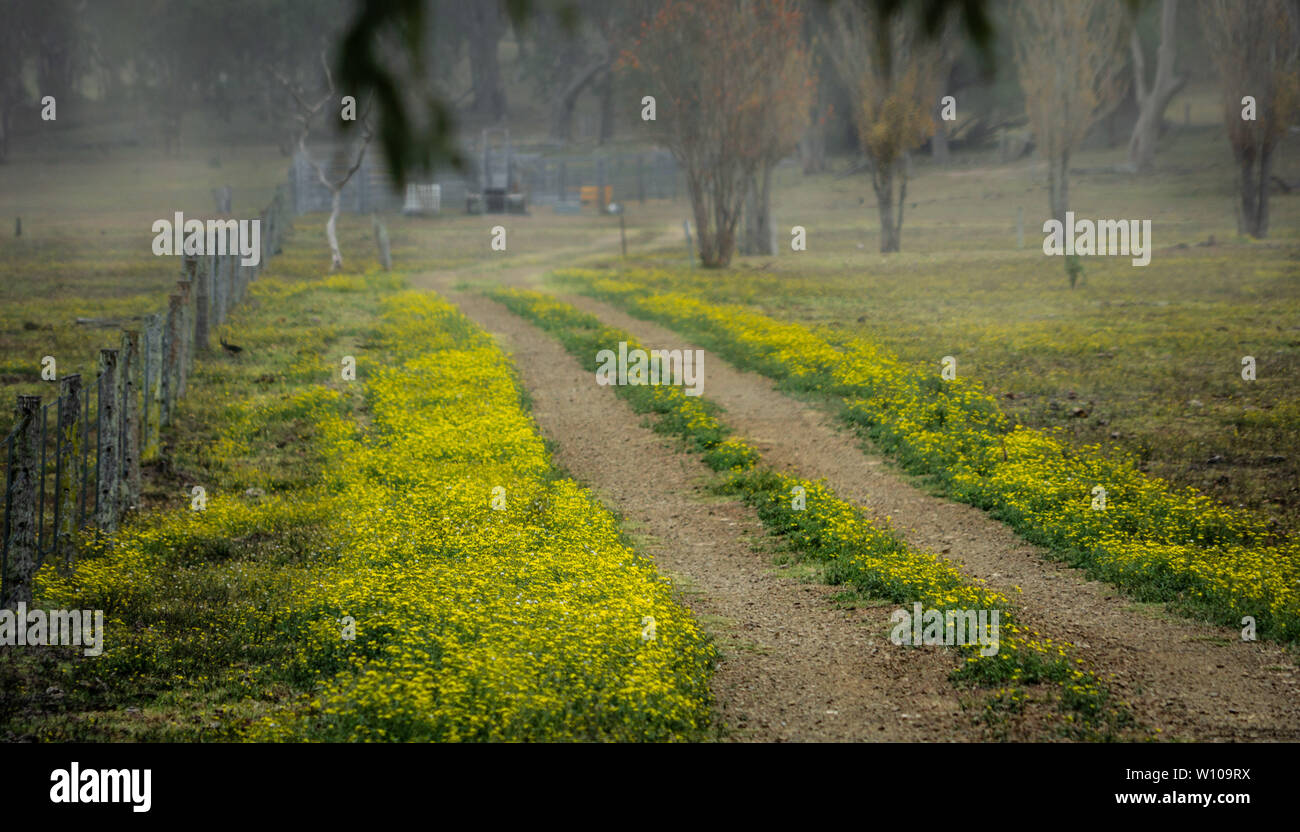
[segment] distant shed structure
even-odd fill
[[[465,198],[466,184],[462,175],[449,171],[413,186],[420,189],[416,196],[397,188],[388,173],[377,150],[373,147],[368,149],[360,167],[340,192],[341,211],[360,213],[397,213],[412,205],[413,198],[421,213],[437,213],[442,204],[456,204]],[[329,189],[322,184],[309,160],[300,153],[294,156],[290,177],[293,204],[298,214],[331,211],[331,195]],[[314,158],[328,160],[324,166],[327,178],[340,177],[346,171],[347,159],[336,151],[327,151],[328,155],[318,150]],[[438,186],[431,191],[429,185]]]
[[[480,146],[462,150],[470,169],[463,171],[447,169],[411,184],[407,189],[397,190],[388,174],[377,148],[370,147],[357,171],[340,193],[341,211],[360,213],[412,213],[430,215],[446,210],[482,210],[485,193],[504,199],[511,193],[522,194],[522,201],[529,206],[553,206],[555,210],[578,210],[582,204],[600,210],[610,201],[643,202],[648,199],[677,199],[683,175],[671,154],[663,150],[615,153],[563,154],[510,150],[508,155],[489,149],[486,177]],[[321,184],[309,160],[296,153],[290,175],[292,203],[297,213],[328,212],[332,206],[329,189]],[[348,159],[338,148],[321,148],[312,151],[316,159],[327,159],[326,176],[342,176]]]

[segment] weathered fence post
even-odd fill
[[[210,323],[210,304],[211,256],[204,256],[206,267],[196,272],[196,311],[194,335],[194,352],[206,352],[210,345],[209,333]]]
[[[241,276],[239,262],[239,255],[237,253],[229,255],[228,265],[230,276],[229,282],[230,286],[230,290],[227,313],[237,305],[240,299],[241,292],[240,281]]]
[[[149,317],[145,334],[145,362],[143,398],[144,406],[144,415],[142,421],[144,436],[143,441],[142,460],[153,460],[160,454],[160,436],[164,367],[163,355],[164,329],[162,315],[156,314]]]
[[[97,422],[99,453],[96,476],[96,525],[102,531],[113,533],[117,529],[120,489],[120,476],[121,400],[118,368],[119,350],[102,349],[100,353],[100,369]]]
[[[184,348],[186,361],[185,366],[187,375],[192,368],[195,351],[195,333],[197,325],[197,290],[198,260],[197,256],[186,256],[184,260],[184,270],[181,278],[177,283],[185,298],[184,334],[185,338]]]
[[[644,170],[644,157],[640,154],[637,155],[637,180],[638,198],[640,203],[644,204],[646,199]]]
[[[231,281],[230,260],[230,255],[218,255],[217,274],[217,321],[219,325],[226,321],[230,304]]]
[[[386,271],[391,271],[392,266],[391,255],[388,233],[385,227],[375,214],[372,214],[372,225],[381,263]]]
[[[262,233],[263,241],[264,259],[275,253],[275,238],[279,221],[278,190],[267,213],[267,223]]]
[[[140,333],[136,330],[123,331],[121,354],[121,387],[123,392],[121,420],[124,429],[121,444],[122,496],[121,505],[123,510],[134,510],[138,505],[142,488],[142,478],[140,464],[140,412],[138,404],[140,388]]]
[[[170,297],[162,333],[160,359],[161,390],[159,415],[160,425],[170,425],[176,397],[178,350],[178,343],[180,336],[180,321],[182,306],[182,296],[173,293]]]
[[[557,197],[559,202],[567,202],[567,161],[561,160],[558,167],[557,184]]]
[[[222,297],[222,271],[223,257],[218,254],[213,254],[212,259],[211,306],[211,321],[210,328],[214,330],[223,322]]]
[[[90,425],[89,416],[91,408],[90,404],[92,389],[92,385],[83,384],[82,388],[81,419],[81,440],[82,444],[80,481],[78,487],[78,530],[86,525],[92,513],[87,510],[87,505],[90,491],[94,489],[95,483],[90,480],[90,469],[89,462],[91,450],[90,437]],[[99,387],[97,382],[94,388]]]
[[[268,256],[268,237],[266,232],[269,230],[269,222],[270,210],[269,208],[261,213],[259,217],[261,225],[261,230],[259,233],[259,256],[258,263],[255,268],[254,279],[259,277],[265,268]]]
[[[176,282],[177,293],[180,298],[177,339],[176,343],[177,357],[176,370],[177,376],[174,391],[174,399],[182,397],[186,394],[192,340],[190,298],[190,283],[184,279]]]
[[[274,253],[277,255],[282,253],[284,242],[287,238],[287,234],[291,226],[293,215],[293,205],[290,195],[285,191],[280,194],[280,220],[277,224],[276,235],[276,245]]]
[[[242,299],[243,295],[243,283],[244,277],[243,268],[240,262],[240,255],[236,253],[231,256],[232,291],[231,300],[231,306],[232,310]]]
[[[598,214],[604,214],[607,202],[605,191],[606,172],[604,158],[598,158],[596,161],[596,179],[597,183],[596,198],[596,206]]]
[[[58,405],[58,413],[55,512],[55,555],[60,567],[66,570],[71,567],[74,553],[74,540],[78,529],[77,504],[79,490],[77,486],[77,464],[81,456],[82,442],[80,431],[82,383],[79,373],[61,378]]]
[[[37,423],[41,400],[39,396],[19,395],[17,401],[14,435],[6,483],[6,532],[3,571],[1,607],[11,607],[18,603],[32,601],[32,579],[38,565],[37,536],[38,513],[37,496],[37,481],[44,473],[38,470],[39,448],[39,427]]]

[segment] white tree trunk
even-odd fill
[[[336,226],[340,211],[340,205],[341,187],[331,187],[332,210],[325,229],[331,253],[331,272],[339,272],[342,268],[343,262],[336,232]]]

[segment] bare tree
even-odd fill
[[[1248,3],[1231,0],[1205,0],[1202,10],[1207,41],[1223,79],[1225,124],[1237,167],[1237,183],[1240,195],[1238,231],[1259,239],[1267,236],[1269,222],[1268,193],[1275,149],[1300,105],[1300,6],[1293,0],[1254,0]],[[1254,102],[1253,113],[1247,109],[1248,95]]]
[[[903,12],[889,10],[889,4],[859,0],[844,0],[833,5],[825,36],[825,45],[840,76],[852,92],[854,122],[862,149],[872,164],[872,182],[878,203],[882,253],[899,251],[907,184],[907,155],[933,134],[932,112],[952,39],[952,27],[940,24],[938,38],[928,37],[919,20]]]
[[[667,0],[644,24],[621,62],[642,76],[643,88],[653,92],[658,102],[655,126],[662,140],[683,167],[696,223],[699,255],[705,267],[728,266],[736,248],[738,226],[748,186],[773,146],[787,140],[779,135],[784,128],[775,122],[798,118],[806,113],[806,98],[791,110],[787,95],[770,96],[785,80],[790,48],[797,47],[801,16],[792,0]],[[799,133],[795,131],[786,152],[792,149]]]
[[[809,101],[817,98],[817,85],[811,71],[811,58],[802,35],[802,26],[787,25],[769,33],[769,39],[760,57],[760,96],[766,105],[761,119],[756,119],[750,130],[751,151],[758,162],[747,177],[744,220],[740,242],[741,254],[775,256],[775,238],[771,212],[771,182],[775,166],[797,148],[810,118]]]
[[[1115,0],[1020,0],[1014,38],[1016,64],[1031,126],[1037,144],[1048,165],[1051,215],[1063,223],[1068,209],[1068,172],[1070,158],[1096,120],[1114,107],[1126,90],[1123,72],[1127,65],[1122,59],[1127,16]]]
[[[296,116],[299,126],[297,145],[299,151],[312,167],[319,180],[331,193],[331,212],[325,228],[331,255],[331,271],[341,271],[343,261],[337,235],[337,222],[340,212],[340,198],[342,190],[360,168],[373,134],[368,118],[369,107],[359,115],[360,137],[349,146],[345,145],[338,151],[343,160],[342,173],[331,177],[325,166],[313,156],[308,147],[307,141],[316,118],[330,105],[341,106],[341,101],[336,95],[333,79],[326,56],[322,52],[321,61],[325,83],[325,91],[314,103],[310,101],[300,85],[292,82],[282,74],[277,73],[278,79],[292,97],[297,110]]]
[[[1164,113],[1171,99],[1182,89],[1187,79],[1186,75],[1176,76],[1174,69],[1176,50],[1176,14],[1179,0],[1162,0],[1156,72],[1151,84],[1147,85],[1145,57],[1137,26],[1133,28],[1130,45],[1133,61],[1133,72],[1139,115],[1131,137],[1128,150],[1130,167],[1139,172],[1146,172],[1151,169]]]

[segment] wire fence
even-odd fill
[[[83,529],[114,533],[125,516],[139,505],[142,485],[141,464],[161,457],[161,428],[173,422],[178,399],[185,394],[196,354],[209,349],[211,329],[222,323],[281,246],[292,217],[292,201],[283,185],[261,216],[260,257],[256,265],[242,265],[239,251],[184,256],[184,270],[164,310],[139,320],[143,324],[121,330],[120,347],[100,350],[95,380],[86,383],[78,373],[61,377],[56,399],[42,404],[42,396],[18,395],[14,427],[0,444],[0,460],[4,461],[3,536],[0,546],[0,609],[31,601],[34,575],[48,560],[65,572],[72,568]]]
[[[643,203],[648,199],[678,199],[679,192],[685,195],[684,176],[671,153],[661,150],[617,152],[603,151],[581,154],[546,154],[535,152],[513,152],[509,159],[508,186],[524,195],[527,206],[554,206],[557,211],[577,211],[585,204],[601,211],[610,201]],[[340,210],[358,213],[398,213],[411,201],[406,191],[398,190],[374,154],[366,153],[358,170],[340,191]],[[482,194],[484,179],[476,152],[467,151],[471,169],[464,172],[444,170],[412,188],[437,186],[438,208],[428,212],[471,210],[474,198]],[[296,155],[290,174],[295,211],[299,214],[328,211],[332,209],[332,193],[320,180],[306,156]],[[336,152],[323,154],[327,179],[341,179],[347,168],[347,158]]]

